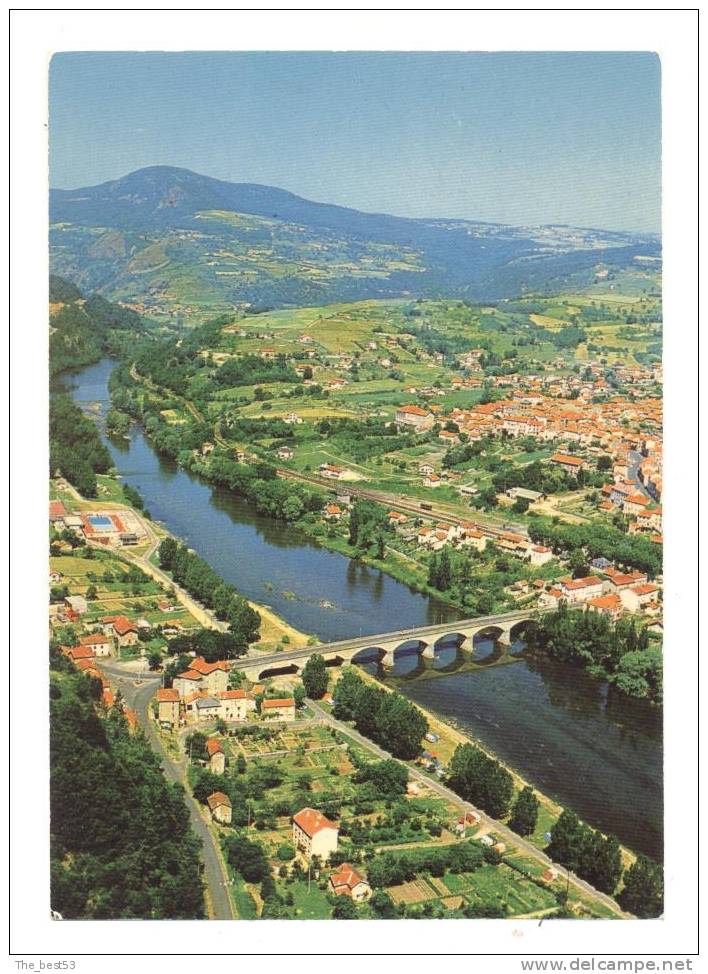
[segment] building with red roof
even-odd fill
[[[363,902],[371,896],[371,888],[364,876],[348,863],[344,863],[329,876],[329,890],[335,895],[345,895],[350,897],[356,902]]]
[[[321,812],[309,807],[305,807],[293,816],[293,842],[296,849],[304,854],[308,859],[315,854],[325,861],[337,849],[339,829],[337,825],[325,817]]]

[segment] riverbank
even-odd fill
[[[575,667],[523,658],[508,666],[453,670],[430,679],[408,679],[405,656],[392,672],[399,690],[418,705],[453,722],[546,793],[601,830],[616,834],[625,845],[662,860],[662,752],[660,727],[651,726],[609,697],[606,688]],[[141,494],[154,519],[201,556],[256,607],[264,604],[301,634],[314,634],[321,642],[450,622],[452,631],[461,614],[434,598],[421,595],[377,568],[321,547],[300,531],[263,515],[224,487],[215,487],[159,455],[137,426],[128,442],[106,442],[121,477]],[[72,377],[72,395],[80,405],[98,402],[107,410],[109,402],[107,381],[114,363],[104,360]],[[437,662],[447,662],[444,650]]]
[[[476,737],[455,727],[449,719],[416,702],[415,705],[428,720],[429,730],[439,738],[435,743],[424,743],[428,753],[438,758],[444,766],[448,764],[456,748],[461,745],[472,744],[507,770],[512,777],[517,793],[527,786],[532,787],[539,801],[539,812],[536,827],[532,835],[528,836],[528,841],[541,851],[548,845],[544,835],[550,831],[563,810],[563,806],[538,789],[536,785],[503,760]],[[360,667],[357,671],[364,680],[384,689],[388,692],[399,692],[397,688],[390,687]],[[625,869],[637,859],[637,853],[621,844],[622,863]]]

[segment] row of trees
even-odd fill
[[[596,613],[571,611],[562,604],[556,612],[544,616],[527,632],[527,648],[532,652],[547,654],[562,661],[585,667],[593,674],[607,679],[626,695],[658,704],[662,702],[663,691],[662,670],[663,665],[661,649],[653,644],[645,627],[638,630],[634,620],[621,619],[614,623]]]
[[[228,584],[199,556],[169,536],[160,543],[158,554],[160,566],[171,573],[176,582],[184,587],[193,596],[214,611],[218,618],[228,621],[230,632],[234,640],[229,650],[231,659],[245,652],[249,644],[257,641],[259,637],[260,616],[234,588]],[[207,637],[200,636],[206,647]]]
[[[353,721],[358,731],[388,750],[396,757],[406,760],[414,758],[420,753],[421,741],[428,729],[428,723],[422,712],[399,693],[391,693],[364,681],[354,669],[350,667],[345,669],[334,689],[334,716],[339,720]]]
[[[141,734],[130,733],[118,699],[106,718],[99,718],[95,706],[94,688],[87,678],[77,673],[56,651],[49,656],[54,666],[63,669],[59,679],[56,674],[51,682],[50,765],[50,805],[51,905],[66,919],[195,919],[204,917],[203,887],[199,869],[199,844],[191,830],[182,786],[165,782],[159,761]]]
[[[620,844],[614,835],[604,836],[579,820],[575,813],[566,809],[561,814],[552,830],[552,839],[545,851],[553,859],[589,882],[598,889],[609,894],[613,894],[622,874],[622,864]]]

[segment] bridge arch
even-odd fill
[[[373,663],[380,664],[383,658],[386,654],[386,649],[380,646],[372,645],[357,650],[350,658],[349,662],[356,665],[365,665]]]
[[[510,627],[509,635],[512,643],[521,638],[523,638],[524,634],[531,628],[536,628],[539,624],[539,620],[531,618],[527,619],[521,620]]]
[[[481,628],[474,632],[472,640],[472,660],[475,662],[490,662],[498,657],[500,653],[500,641],[504,638],[506,631],[503,627],[494,624],[490,624]]]
[[[278,666],[272,666],[264,669],[258,673],[258,681],[271,677],[287,675],[296,675],[300,669],[295,663],[291,662],[291,663]]]

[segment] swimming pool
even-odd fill
[[[110,529],[114,527],[113,523],[110,517],[102,515],[90,515],[88,519],[92,527],[98,529]]]

